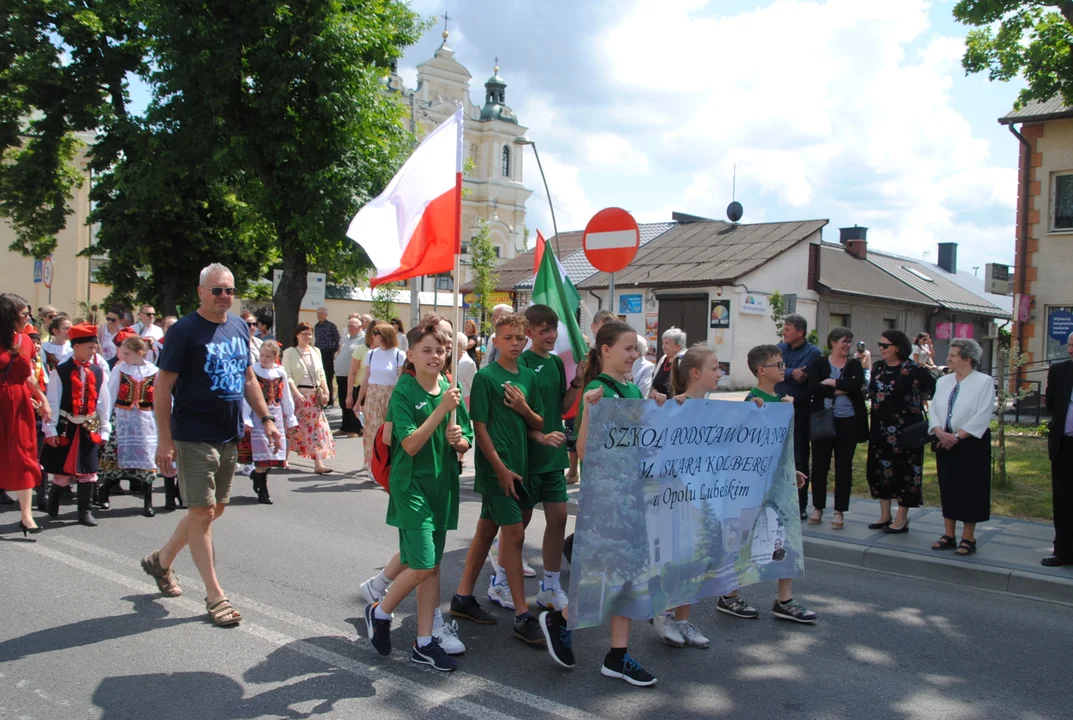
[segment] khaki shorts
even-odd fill
[[[237,458],[237,446],[236,442],[226,443],[212,443],[175,441],[178,483],[183,501],[187,507],[211,507],[215,504],[228,504]]]

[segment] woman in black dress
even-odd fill
[[[935,381],[930,372],[910,359],[912,347],[907,336],[902,331],[888,330],[881,336],[878,345],[882,360],[874,364],[869,387],[871,402],[871,423],[867,467],[867,477],[872,497],[880,500],[881,516],[878,522],[869,525],[869,529],[882,529],[889,534],[908,532],[909,525],[908,510],[922,505],[923,443],[907,443],[901,432],[926,421],[924,406],[934,391]],[[891,518],[891,500],[898,500],[898,516]]]
[[[935,437],[934,446],[945,533],[931,546],[935,551],[954,547],[957,520],[963,523],[962,539],[954,553],[965,557],[976,551],[975,527],[977,523],[989,520],[991,455],[990,422],[995,410],[996,395],[993,377],[975,370],[983,355],[980,345],[971,339],[951,339],[947,366],[954,372],[939,378],[930,408],[930,432]]]

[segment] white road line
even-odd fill
[[[473,702],[432,690],[397,675],[384,665],[367,666],[309,643],[277,633],[244,620],[238,628],[275,644],[295,643],[291,647],[306,655],[343,668],[363,678],[383,681],[386,673],[404,691],[417,693],[408,686],[420,688],[423,693],[434,693],[437,697],[436,704],[444,704],[450,699],[452,706],[462,702],[475,709],[462,711],[482,718],[511,717]],[[458,696],[470,697],[480,693],[487,693],[556,717],[574,720],[596,720],[599,716],[531,693],[459,670],[451,674],[452,685],[456,687]],[[259,613],[317,636],[336,637],[351,642],[354,636],[341,635],[339,629],[229,591],[227,596],[240,608]],[[134,580],[102,567],[45,547],[40,543],[18,543],[23,547],[142,592],[157,593],[157,586]],[[135,569],[141,574],[140,562],[103,548],[56,534],[48,539],[79,551],[105,559],[121,567]],[[202,604],[185,598],[165,599],[168,604],[175,602],[197,614],[205,613]],[[180,585],[200,587],[200,579],[179,576]],[[409,663],[397,655],[383,660],[392,664],[409,667]],[[276,643],[277,636],[287,641]]]

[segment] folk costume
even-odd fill
[[[127,471],[119,464],[118,445],[118,432],[113,432],[109,440],[101,447],[99,459],[97,492],[92,503],[104,509],[110,508],[110,494],[124,494],[120,486],[120,481],[125,478],[129,480],[131,493],[141,493],[146,478],[144,472],[140,473],[134,470]],[[115,365],[119,363],[118,349],[126,339],[139,336],[127,328],[121,328],[113,338],[116,349],[116,356],[107,362],[109,369],[107,382],[114,400],[119,389],[112,381]],[[113,413],[110,419],[113,429],[116,429],[115,408],[113,403]]]
[[[281,437],[279,450],[274,453],[267,437],[260,417],[255,417],[251,406],[243,399],[243,415],[246,428],[245,435],[239,443],[239,462],[246,464],[253,463],[256,467],[251,477],[259,503],[273,504],[267,486],[267,476],[270,467],[284,467],[288,453],[286,437]],[[297,427],[299,423],[287,373],[280,365],[265,369],[259,362],[252,366],[262,394],[277,429],[288,429]]]
[[[57,445],[46,445],[42,455],[43,469],[53,476],[48,498],[48,514],[54,518],[58,513],[60,495],[73,481],[77,483],[78,523],[92,527],[98,525],[90,510],[92,487],[97,479],[100,446],[107,441],[111,433],[110,416],[112,403],[105,371],[93,362],[80,362],[73,355],[52,370],[47,397],[54,412],[49,422],[44,424],[45,438],[58,438]],[[72,345],[97,341],[97,327],[81,323],[70,330]]]
[[[51,373],[58,365],[69,357],[71,353],[71,344],[70,340],[62,344],[55,343],[51,341],[42,343],[42,353],[47,368],[47,372]]]
[[[40,481],[40,469],[37,459],[32,398],[27,382],[32,372],[31,358],[34,353],[33,343],[25,333],[19,333],[14,336],[15,351],[11,351],[6,348],[0,349],[0,441],[0,489],[7,491],[18,491],[35,487]]]
[[[114,431],[108,444],[110,461],[114,460],[118,472],[133,482],[139,481],[142,485],[145,517],[155,516],[152,506],[152,490],[156,469],[157,430],[153,408],[154,396],[154,386],[158,371],[157,367],[149,363],[138,365],[119,362],[113,369],[109,379],[109,392],[113,399],[113,421]],[[101,483],[100,506],[106,510],[109,503],[109,487],[102,477]]]

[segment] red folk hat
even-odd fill
[[[72,345],[97,341],[97,326],[86,323],[81,323],[72,327],[68,334],[69,339]]]
[[[117,347],[123,343],[127,339],[140,337],[139,335],[127,328],[123,328],[113,337],[113,342]]]
[[[23,328],[21,332],[22,334],[26,335],[32,339],[40,339],[40,331],[31,323],[27,323]]]

